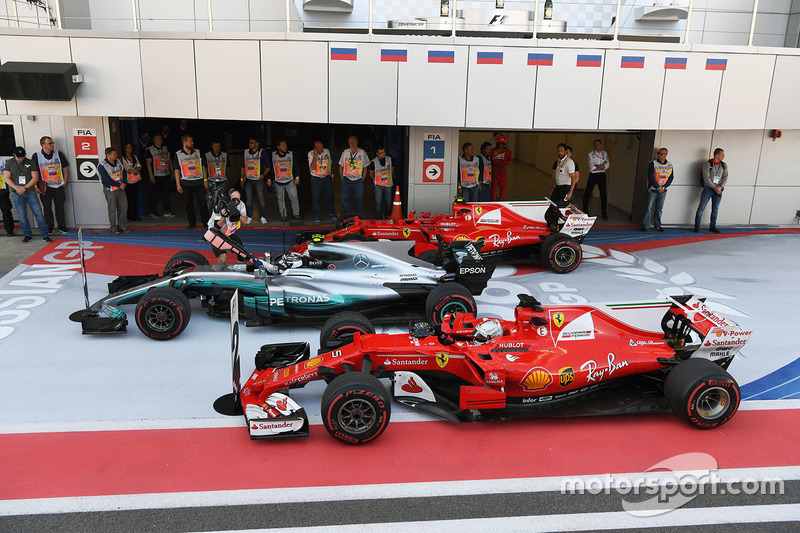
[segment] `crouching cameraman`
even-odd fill
[[[208,222],[208,228],[211,229],[215,228],[221,232],[238,245],[243,248],[243,244],[240,238],[234,234],[242,225],[246,224],[249,220],[246,214],[246,205],[242,202],[240,193],[236,188],[229,190],[227,194],[221,192],[214,195],[213,208],[212,215]],[[224,268],[227,258],[227,251],[219,248],[212,244],[212,249],[215,255],[218,259],[217,264],[212,267],[215,271],[220,271]]]

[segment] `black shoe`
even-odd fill
[[[187,228],[187,230],[194,230],[195,228],[195,226],[193,225],[188,225]]]
[[[287,220],[287,217],[285,216],[281,216],[280,219],[283,223],[284,222]]]
[[[7,232],[7,236],[9,237],[13,237],[17,235],[12,231],[11,232]]]
[[[48,234],[53,234],[53,228],[51,227],[46,228],[48,229]]]
[[[27,235],[23,237],[22,242],[25,243],[30,242],[32,239],[32,237]]]
[[[713,226],[712,226],[708,228],[710,232],[718,234],[721,233],[719,229],[717,227]]]
[[[660,232],[664,232],[664,231],[663,227],[654,228],[656,229],[656,231]]]
[[[295,215],[293,216],[294,220],[302,220],[302,219],[299,215]]]
[[[48,243],[52,243],[53,242],[51,238],[48,236],[49,237],[44,237],[43,240]]]
[[[695,233],[699,233],[700,229],[699,226],[694,226],[693,232]]]
[[[647,227],[643,226],[641,226],[640,229],[640,231],[645,232],[647,231]]]

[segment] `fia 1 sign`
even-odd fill
[[[444,183],[444,174],[445,152],[445,134],[441,133],[428,133],[423,135],[422,169],[423,173],[422,180],[423,183]]]

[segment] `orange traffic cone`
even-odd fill
[[[403,219],[402,207],[400,195],[398,186],[396,188],[391,215],[389,217],[390,220],[399,220]]]

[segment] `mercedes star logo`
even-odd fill
[[[367,256],[363,254],[358,254],[354,256],[353,261],[354,266],[358,269],[366,269],[369,265],[369,260]]]

